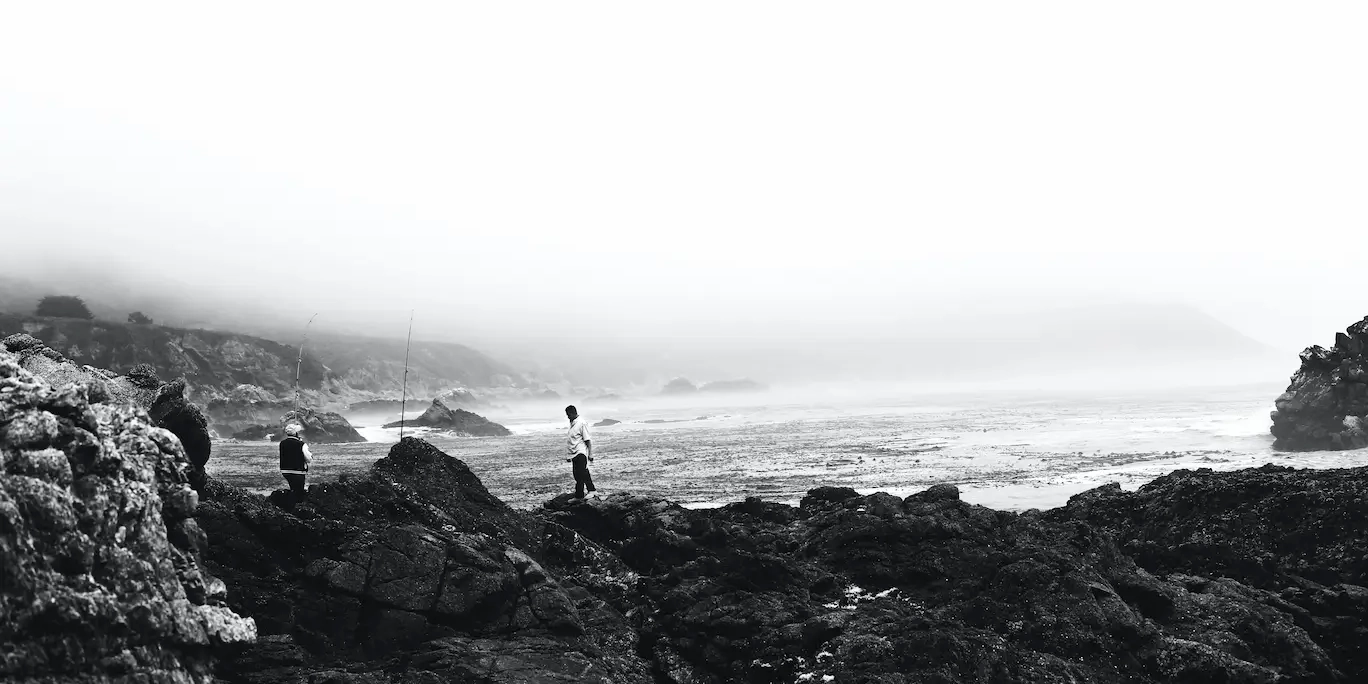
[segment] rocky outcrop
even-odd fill
[[[473,436],[507,436],[512,433],[503,426],[488,420],[476,414],[460,409],[450,409],[440,398],[434,400],[429,408],[417,418],[387,423],[383,427],[396,428],[401,426],[414,427],[426,427]]]
[[[1333,510],[1368,480],[1364,470],[1341,474],[1328,499],[1303,499],[1326,486],[1308,473],[1267,470],[1233,474],[1177,474],[1132,494],[1109,487],[1079,495],[1065,508],[1014,514],[963,503],[954,487],[942,485],[902,499],[883,493],[864,496],[845,488],[812,489],[798,508],[751,499],[713,510],[690,510],[662,501],[620,494],[588,503],[563,496],[547,503],[545,516],[607,549],[640,575],[640,634],[663,681],[1014,682],[1018,681],[1137,682],[1352,682],[1368,676],[1360,651],[1365,590],[1348,570],[1364,558],[1362,505]],[[1245,553],[1256,564],[1282,565],[1283,572],[1244,577],[1228,570]],[[1336,585],[1316,585],[1317,566],[1337,568]],[[1278,562],[1279,549],[1298,549]]]
[[[186,386],[183,378],[163,385],[152,366],[145,364],[136,365],[123,377],[110,371],[77,364],[27,334],[15,334],[0,341],[0,347],[15,354],[14,360],[18,366],[54,386],[78,385],[85,388],[86,395],[92,403],[135,404],[147,410],[157,426],[169,430],[177,436],[192,465],[191,481],[197,488],[203,477],[203,468],[211,454],[210,432],[203,411],[185,398]]]
[[[331,412],[318,412],[306,407],[288,412],[280,419],[280,431],[282,435],[285,424],[296,423],[305,427],[303,436],[306,441],[317,443],[350,443],[366,441],[344,417],[339,414]]]
[[[670,381],[662,388],[661,393],[665,395],[683,395],[695,393],[699,388],[686,378],[675,378]]]
[[[571,532],[512,509],[490,494],[464,464],[418,439],[405,438],[373,466],[368,477],[313,485],[308,503],[295,507],[281,492],[268,499],[211,481],[200,514],[211,539],[222,540],[209,548],[209,565],[227,581],[231,605],[256,618],[262,637],[260,644],[219,668],[225,681],[296,682],[347,672],[352,681],[651,682],[648,665],[638,654],[636,636],[622,613],[605,599],[625,594],[631,571]]]
[[[101,391],[97,385],[76,382],[57,388],[21,367],[17,356],[0,350],[0,617],[0,680],[14,682],[95,681],[210,682],[216,655],[229,655],[255,638],[255,624],[224,606],[225,585],[206,571],[200,560],[207,540],[196,521],[197,495],[189,485],[191,466],[176,435],[156,426],[141,407],[90,396]]]
[[[605,418],[593,424],[592,427],[605,427],[615,425],[620,423],[621,421],[614,419],[609,418]]]
[[[245,441],[264,441],[271,440],[275,435],[283,433],[279,427],[268,425],[252,425],[233,433],[232,438],[236,440]]]
[[[1368,388],[1368,322],[1366,318],[1348,327],[1345,333],[1337,333],[1334,346],[1329,350],[1317,345],[1308,348],[1300,354],[1301,366],[1293,376],[1287,390],[1277,398],[1272,416],[1271,431],[1275,438],[1274,448],[1291,451],[1357,449],[1368,445]]]

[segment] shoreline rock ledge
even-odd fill
[[[1329,350],[1315,344],[1300,353],[1301,366],[1292,377],[1286,391],[1276,399],[1270,431],[1275,437],[1274,449],[1286,451],[1336,450],[1356,449],[1368,446],[1368,316],[1336,335],[1335,344]]]

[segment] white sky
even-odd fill
[[[1126,297],[1185,301],[1266,342],[1292,349],[1319,342],[1368,312],[1368,278],[1359,264],[1368,246],[1368,6],[1361,3],[1165,2],[837,3],[729,1],[676,3],[165,3],[5,3],[0,10],[0,243],[13,270],[123,268],[152,281],[181,281],[186,293],[212,293],[325,320],[373,320],[400,335],[411,307],[427,329],[462,337],[775,336],[884,328],[915,312],[983,297],[1021,305]]]

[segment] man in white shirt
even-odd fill
[[[584,499],[586,490],[591,498],[598,498],[587,464],[593,461],[588,422],[578,415],[576,407],[572,405],[566,407],[565,411],[570,423],[567,441],[567,461],[572,463],[572,470],[576,483],[576,497]]]

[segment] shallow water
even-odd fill
[[[1275,453],[1271,447],[1269,412],[1282,386],[1264,385],[1138,393],[950,395],[775,405],[699,406],[682,400],[666,404],[585,408],[591,423],[608,416],[625,422],[592,430],[596,459],[591,469],[601,494],[622,491],[666,497],[688,506],[714,506],[753,496],[795,504],[808,489],[821,485],[850,486],[864,493],[885,491],[902,496],[941,482],[958,485],[965,500],[1008,511],[1059,506],[1074,494],[1112,481],[1129,490],[1178,468],[1240,469],[1269,463],[1318,468],[1359,466],[1366,452]],[[458,438],[416,431],[447,453],[464,460],[492,492],[515,507],[533,507],[574,485],[561,449],[564,426],[552,406],[536,413],[492,410],[486,416],[510,427],[515,436],[500,438]],[[263,492],[281,486],[272,443],[216,442],[208,470],[217,477]],[[364,470],[397,440],[398,431],[361,425],[369,444],[314,446],[313,481]]]

